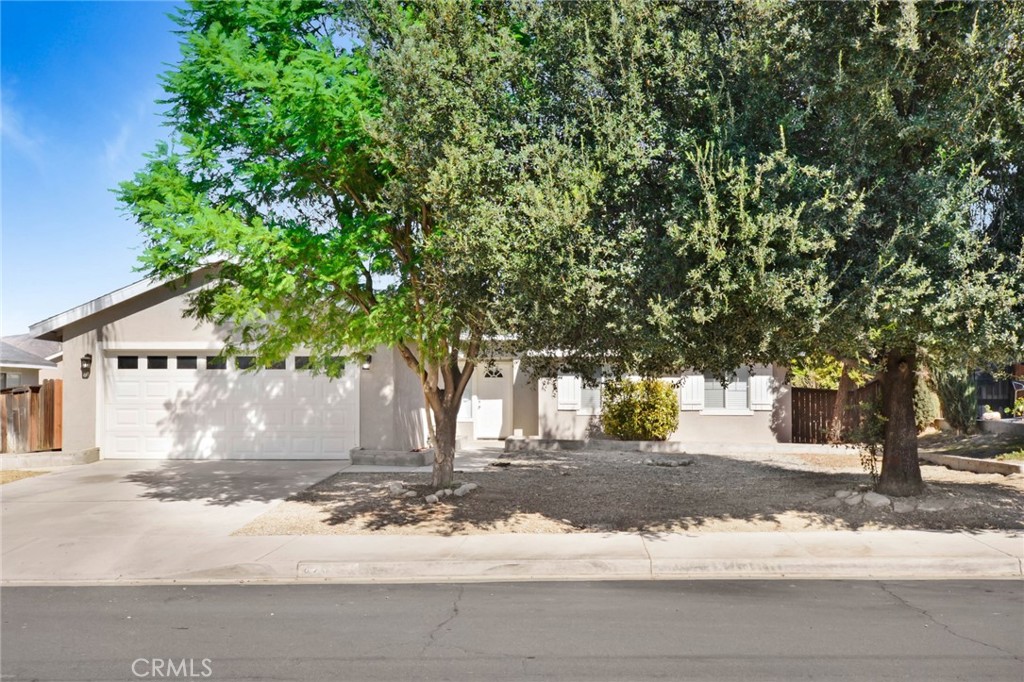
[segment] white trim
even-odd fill
[[[711,408],[703,409],[698,413],[703,416],[752,416],[755,411],[748,409],[733,409]]]
[[[220,261],[204,264],[186,276],[160,281],[149,279],[143,279],[92,300],[86,303],[35,323],[29,326],[29,334],[37,338],[60,329],[68,325],[98,313],[109,308],[160,288],[175,284],[184,284],[187,289],[197,274],[218,266]]]
[[[4,360],[0,362],[0,367],[4,368],[21,369],[26,369],[49,370],[56,369],[56,364],[48,364],[44,365],[40,364],[24,363],[17,362],[17,361]]]

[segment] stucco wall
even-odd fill
[[[772,411],[754,411],[750,414],[736,415],[703,414],[699,411],[680,411],[678,427],[667,440],[674,441],[731,443],[774,443],[791,441],[791,389],[785,382],[786,368],[772,367],[775,396]],[[551,380],[540,380],[538,395],[538,433],[543,438],[580,440],[606,437],[600,429],[600,416],[578,414],[576,410],[559,410],[557,397]]]
[[[534,436],[539,435],[539,396],[536,382],[531,382],[529,373],[521,366],[520,360],[513,360],[513,398],[512,423],[513,431],[519,428],[524,436]]]

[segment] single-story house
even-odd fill
[[[60,369],[58,364],[61,359],[60,344],[33,338],[28,334],[7,336],[0,339],[0,389],[22,386],[38,385],[42,380],[60,378]]]
[[[32,325],[30,336],[63,344],[64,450],[99,448],[103,458],[296,459],[347,459],[352,448],[410,450],[427,446],[426,414],[419,382],[395,351],[381,347],[362,363],[349,365],[337,381],[302,371],[308,358],[300,348],[275,367],[245,373],[252,359],[244,356],[221,360],[223,329],[182,316],[185,295],[204,284],[210,272],[200,269],[185,286],[171,287],[149,281],[139,282]],[[532,382],[517,358],[508,358],[477,368],[459,415],[459,435],[473,439],[502,439],[515,434],[551,438],[580,438],[593,434],[600,409],[600,394],[572,376]],[[681,401],[680,427],[674,440],[772,442],[789,440],[788,392],[783,371],[757,366],[751,374],[742,369],[728,387],[697,374],[677,377]]]

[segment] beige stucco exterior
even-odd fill
[[[786,380],[786,369],[774,366],[771,370],[774,395],[771,410],[749,410],[742,414],[723,414],[712,411],[680,409],[678,428],[668,437],[669,441],[728,443],[775,443],[791,441],[791,392]],[[559,402],[552,380],[546,379],[539,382],[538,401],[538,431],[541,438],[567,440],[606,438],[602,430],[599,415],[582,414],[577,410],[559,409]]]

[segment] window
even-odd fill
[[[274,370],[282,370],[286,369],[286,364],[285,360],[281,360],[276,362],[272,363],[267,366],[267,369]]]
[[[118,356],[117,361],[117,369],[138,369],[139,365],[138,356]]]
[[[749,410],[749,392],[748,387],[749,371],[745,368],[739,368],[724,387],[719,379],[709,374],[704,374],[704,402],[703,406],[704,410],[745,412]]]
[[[178,370],[191,369],[197,369],[197,356],[178,356],[176,359],[176,366]]]
[[[4,389],[21,385],[21,377],[20,373],[7,372],[5,373],[0,373],[0,389]]]
[[[601,414],[602,394],[602,380],[598,379],[597,385],[587,385],[579,375],[560,374],[557,379],[557,397],[559,410],[577,411],[580,415],[597,415]]]
[[[503,378],[503,374],[501,370],[495,365],[491,365],[486,368],[484,374],[484,378]]]
[[[227,361],[225,357],[221,356],[207,356],[206,363],[206,370],[226,370],[227,366]]]
[[[243,370],[252,368],[255,364],[255,358],[252,356],[238,356],[235,363],[237,369]]]
[[[305,369],[309,368],[310,360],[309,356],[295,356],[294,361],[294,367],[296,370]]]
[[[578,413],[582,415],[597,415],[601,414],[603,384],[599,383],[591,386],[581,379],[580,388],[580,406]]]
[[[168,369],[168,356],[147,356],[147,369]]]

